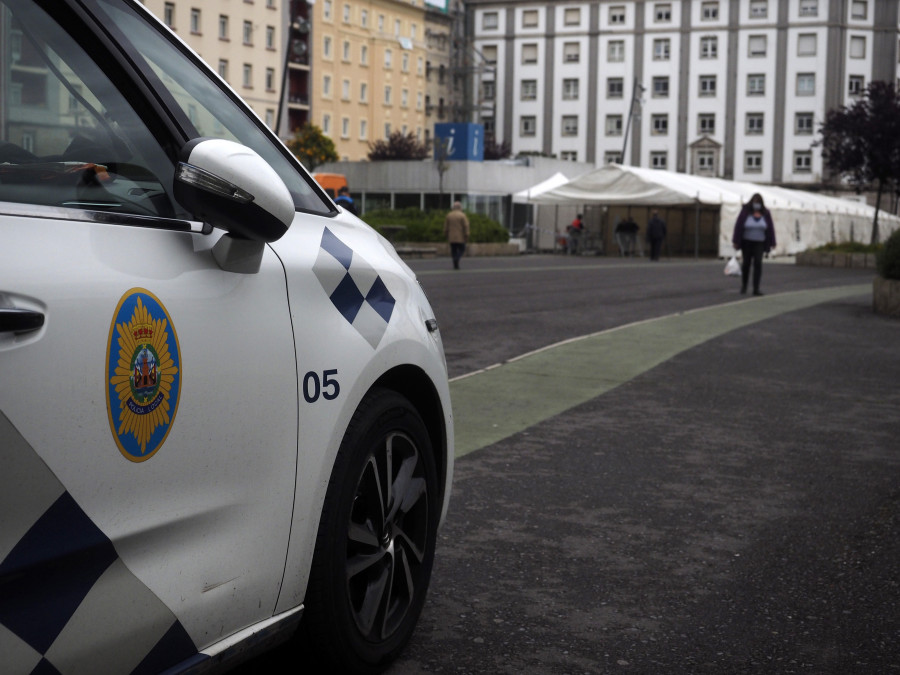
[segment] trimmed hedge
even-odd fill
[[[403,226],[407,229],[401,233],[392,235],[394,240],[410,242],[445,242],[443,227],[446,211],[434,211],[426,212],[414,207],[394,210],[381,209],[368,212],[361,218],[380,233],[383,226]],[[484,215],[466,212],[470,225],[470,243],[505,243],[509,241],[509,233],[500,223]]]
[[[900,229],[896,229],[886,241],[877,255],[877,270],[880,276],[886,279],[893,279],[900,280]]]

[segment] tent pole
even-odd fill
[[[695,235],[695,259],[699,258],[699,238],[700,216],[700,203],[699,198],[696,203]]]

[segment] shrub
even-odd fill
[[[900,228],[893,232],[877,255],[877,271],[882,278],[900,280]]]
[[[815,249],[824,252],[857,253],[877,253],[881,248],[881,244],[865,244],[861,242],[831,242]]]
[[[396,241],[419,242],[438,242],[445,241],[443,227],[446,211],[436,211],[424,212],[414,207],[394,210],[382,209],[367,212],[363,218],[372,227],[383,234],[384,226],[402,226],[406,228],[403,232],[392,236]],[[474,243],[493,242],[507,242],[510,234],[500,223],[481,214],[467,213],[470,223],[470,241]]]

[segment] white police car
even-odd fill
[[[299,630],[298,663],[321,657],[337,671],[377,671],[400,651],[415,627],[430,578],[438,524],[446,511],[452,471],[453,438],[446,368],[435,318],[413,275],[383,238],[334,206],[271,133],[197,57],[137,3],[123,0],[0,0],[0,567],[0,670],[5,673],[113,673],[200,670],[221,665]]]

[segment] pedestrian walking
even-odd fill
[[[349,186],[344,185],[339,188],[338,195],[335,199],[335,203],[341,206],[354,215],[358,215],[358,213],[354,201],[350,195]]]
[[[459,269],[460,259],[464,254],[470,233],[470,224],[465,214],[462,209],[462,205],[460,201],[455,201],[452,210],[446,215],[444,225],[444,233],[450,246],[454,269]]]
[[[756,192],[742,209],[736,220],[732,241],[734,248],[741,250],[742,256],[741,279],[742,279],[741,294],[746,294],[750,271],[752,267],[753,294],[757,296],[763,295],[760,286],[763,256],[776,246],[775,232],[772,218],[769,211],[765,206],[761,195]]]
[[[567,228],[568,238],[567,245],[569,254],[576,254],[578,251],[580,239],[584,229],[582,214],[578,214],[572,222]]]
[[[650,261],[659,261],[662,245],[667,233],[667,227],[665,221],[659,217],[658,210],[654,209],[648,222],[647,229],[647,239],[650,246]]]

